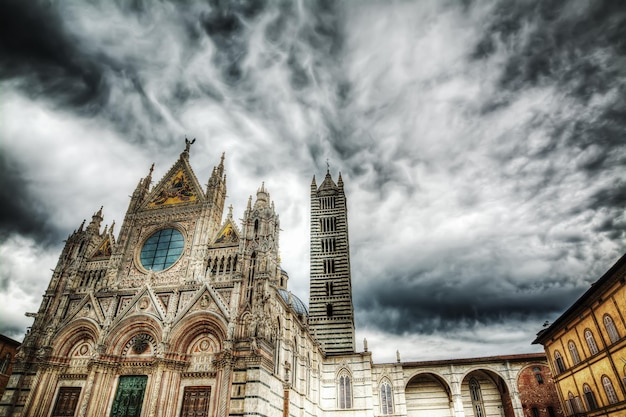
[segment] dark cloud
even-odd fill
[[[11,159],[5,150],[0,155],[0,201],[3,201],[0,205],[0,241],[5,241],[9,235],[17,233],[32,237],[41,244],[45,245],[60,238],[59,232],[49,220],[49,216],[43,203],[38,196],[31,194],[28,179],[24,177],[26,169],[17,162]]]
[[[8,0],[0,3],[0,78],[18,78],[23,89],[33,96],[45,95],[68,105],[95,110],[101,106],[101,100],[107,95],[107,87],[101,64],[97,61],[105,57],[90,57],[79,49],[77,39],[72,38],[64,29],[62,20],[57,11],[49,2],[38,1],[30,2],[22,2],[18,0]]]

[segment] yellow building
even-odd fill
[[[626,255],[624,255],[565,312],[548,327],[540,332],[534,342],[543,345],[551,367],[561,402],[567,415],[580,416],[626,416]]]

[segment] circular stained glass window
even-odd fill
[[[184,238],[180,231],[171,228],[161,230],[155,233],[146,240],[141,250],[140,257],[140,261],[144,268],[155,271],[161,271],[173,265],[179,258],[183,251],[184,245]]]

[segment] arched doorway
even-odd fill
[[[488,370],[473,370],[465,376],[461,385],[461,393],[465,416],[468,417],[490,417],[494,416],[505,417],[515,417],[509,391],[505,382],[500,376],[493,372]]]
[[[454,416],[452,400],[450,388],[446,381],[434,374],[424,373],[415,376],[410,379],[405,389],[405,397],[408,417],[449,417]]]

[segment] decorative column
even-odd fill
[[[86,417],[87,410],[94,384],[96,372],[95,366],[92,366],[89,373],[85,386],[85,390],[83,396],[83,400],[79,410],[78,417]]]
[[[155,417],[157,410],[157,406],[160,402],[159,400],[161,392],[161,382],[163,374],[163,365],[160,361],[157,366],[156,372],[154,374],[154,379],[152,382],[152,393],[150,401],[150,406],[149,417]]]
[[[221,359],[217,361],[216,367],[221,369],[221,378],[219,391],[218,410],[217,417],[227,417],[229,409],[230,394],[230,390],[232,374],[232,370],[234,363],[234,359],[230,351],[225,351]]]

